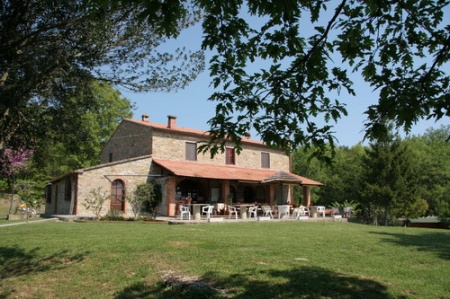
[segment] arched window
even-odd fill
[[[119,180],[115,180],[112,182],[111,189],[111,209],[115,210],[124,211],[125,201],[125,189],[123,181]]]

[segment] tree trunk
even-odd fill
[[[14,206],[14,193],[13,184],[9,178],[7,181],[9,193],[10,193],[10,202],[9,213],[10,215],[13,214]]]

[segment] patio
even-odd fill
[[[280,205],[270,206],[266,204],[236,204],[227,206],[223,204],[216,205],[202,204],[196,204],[192,205],[180,205],[179,209],[183,211],[183,215],[178,214],[174,217],[165,217],[170,224],[214,223],[252,222],[271,221],[298,221],[321,222],[347,222],[348,218],[331,209],[327,209],[323,206],[313,206],[309,207],[289,205]]]

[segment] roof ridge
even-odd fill
[[[145,121],[134,119],[128,118],[124,118],[123,120],[151,127],[159,129],[171,131],[175,131],[200,135],[207,136],[209,135],[209,132],[207,131],[196,129],[189,128],[176,125],[175,127],[168,127],[168,125],[154,122]],[[247,143],[261,145],[268,147],[264,142],[252,139],[249,139],[244,137],[243,139],[242,137],[242,142]],[[276,148],[272,148],[270,149],[277,150],[281,150]]]

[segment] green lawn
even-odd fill
[[[450,298],[450,231],[426,229],[390,227],[378,227],[346,223],[267,222],[182,225],[152,224],[134,222],[104,223],[87,222],[83,223],[42,223],[0,228],[0,298],[269,298]]]

